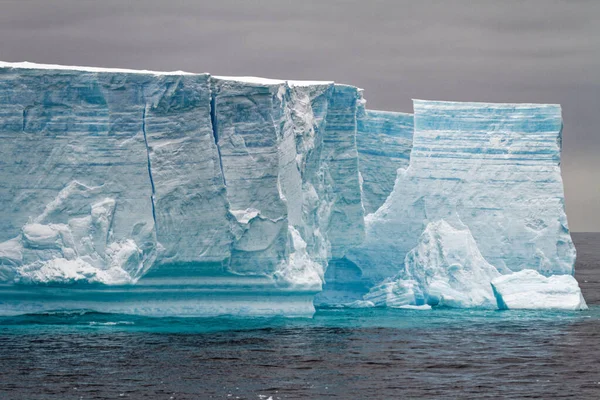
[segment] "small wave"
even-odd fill
[[[132,321],[119,321],[101,322],[93,321],[88,323],[90,324],[88,325],[95,326],[106,326],[125,325],[132,325],[136,324]]]
[[[28,313],[22,315],[29,316],[53,316],[51,317],[60,316],[80,316],[96,314],[107,314],[89,309],[75,309],[73,310],[51,310],[42,312],[34,313]]]

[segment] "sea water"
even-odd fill
[[[157,318],[99,313],[84,310],[5,317],[0,318],[0,399],[101,399],[110,398],[205,399],[315,399],[328,398],[355,399],[374,398],[562,398],[570,396],[578,399],[600,397],[600,250],[600,234],[575,234],[575,242],[578,247],[577,276],[591,309],[582,312],[465,310],[438,308],[431,310],[373,309],[319,309],[314,318]]]

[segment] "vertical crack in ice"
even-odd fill
[[[147,162],[148,172],[152,190],[151,199],[152,211],[155,228],[156,230],[156,224],[155,201],[155,187],[153,178],[152,173],[151,163],[150,150],[147,137],[146,126],[146,115],[147,105],[145,105],[143,110],[142,119],[142,129],[147,155]]]
[[[227,186],[226,180],[223,167],[221,152],[218,141],[217,119],[216,116],[216,105],[215,107],[216,100],[216,96],[211,91],[210,113],[211,121],[211,125],[213,136],[215,143],[219,160],[219,164],[223,181],[224,186]]]

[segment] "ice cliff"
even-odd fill
[[[103,311],[166,315],[265,314],[312,315],[314,303],[325,306],[466,307],[494,307],[505,286],[491,284],[512,271],[533,270],[545,276],[573,274],[575,252],[567,226],[560,169],[561,112],[556,105],[467,103],[415,101],[413,114],[367,110],[361,88],[329,82],[293,81],[197,74],[0,63],[0,216],[0,312],[4,314],[66,308],[91,308]]]

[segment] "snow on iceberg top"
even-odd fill
[[[406,117],[406,118],[415,116],[411,113],[398,111],[382,110],[366,109],[367,112],[376,115],[384,115],[392,117],[394,116],[401,117]]]
[[[298,80],[287,80],[279,79],[265,78],[250,76],[213,76],[213,78],[221,80],[233,81],[237,82],[254,84],[263,85],[279,85],[287,83],[291,86],[307,86],[330,85],[335,83],[332,81],[320,81]]]
[[[301,80],[287,80],[288,84],[291,86],[303,87],[308,86],[322,86],[331,85],[335,83],[334,81],[321,81]]]
[[[118,68],[91,67],[85,66],[75,66],[52,64],[45,64],[29,62],[10,62],[0,61],[0,68],[30,69],[74,71],[91,72],[128,73],[146,74],[155,75],[205,75],[209,73],[195,73],[178,70],[176,71],[164,71],[142,70]],[[291,85],[296,86],[327,85],[333,84],[333,81],[313,81],[291,80],[286,80],[256,77],[250,76],[211,76],[216,79],[233,81],[245,83],[264,85],[279,85],[287,82]]]
[[[285,83],[285,80],[266,78],[257,77],[249,76],[213,76],[213,78],[226,81],[233,81],[245,83],[264,85],[280,85]]]
[[[203,74],[198,74],[182,71],[162,71],[140,70],[131,69],[111,68],[96,67],[76,66],[69,66],[49,64],[41,64],[29,62],[6,62],[0,61],[0,68],[34,69],[57,70],[84,71],[82,72],[99,72],[122,73],[135,73],[140,74],[163,75],[205,75]]]

